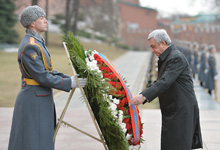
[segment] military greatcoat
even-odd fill
[[[205,51],[203,51],[201,52],[200,61],[200,66],[199,71],[198,78],[200,82],[205,83],[206,78],[206,74],[205,71],[207,68],[206,55]]]
[[[208,59],[208,67],[209,65],[208,70],[208,72],[206,76],[205,88],[206,88],[210,90],[214,90],[214,81],[215,83],[214,78],[217,74],[216,65],[216,63],[215,58],[213,54],[211,54]]]
[[[20,44],[18,52],[18,61],[21,73],[22,82],[22,86],[20,91],[17,97],[14,109],[13,117],[10,136],[9,145],[8,150],[54,150],[54,144],[53,139],[55,123],[55,107],[54,105],[52,88],[59,89],[65,91],[70,91],[71,87],[71,78],[65,74],[54,71],[52,65],[50,55],[44,43],[42,36],[31,30],[27,29],[26,34],[23,38]]]
[[[193,64],[192,71],[194,75],[197,74],[198,70],[197,71],[197,66],[199,63],[198,56],[198,52],[194,51],[193,54],[194,55]]]
[[[162,116],[161,146],[161,150],[190,150],[194,148],[202,148],[202,140],[200,128],[199,114],[199,110],[198,106],[197,101],[193,87],[193,83],[192,78],[190,72],[190,68],[185,57],[175,46],[176,45],[172,45],[168,48],[160,55],[158,63],[158,79],[148,88],[141,92],[147,99],[149,101],[151,101],[159,95],[159,99]]]

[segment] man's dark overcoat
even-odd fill
[[[148,88],[141,92],[150,102],[159,95],[159,99],[162,116],[162,121],[161,144],[161,150],[190,150],[193,148],[202,148],[202,140],[200,128],[199,113],[198,105],[197,101],[193,87],[193,82],[190,73],[190,68],[185,57],[175,46],[176,45],[172,45],[164,51],[159,57],[158,66],[159,71],[158,74],[158,79]]]

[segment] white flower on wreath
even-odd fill
[[[118,112],[118,122],[121,123],[123,122],[123,112],[124,111],[120,110]]]
[[[122,116],[123,118],[123,111],[121,110],[119,110],[119,116]]]
[[[117,107],[114,103],[110,103],[110,108],[109,106],[110,110],[114,111],[118,108]]]
[[[90,61],[94,61],[94,59],[93,55],[91,56],[89,56]]]
[[[129,140],[133,137],[129,134],[126,135],[127,140]]]
[[[87,59],[86,58],[86,63],[88,67],[88,69],[97,71],[98,73],[99,68],[97,66],[97,61],[96,60],[90,61]]]
[[[115,104],[119,104],[120,102],[121,101],[115,98],[113,100],[114,105]]]
[[[119,122],[119,125],[122,129],[125,134],[127,132],[126,125],[125,123],[121,122]]]
[[[99,53],[95,50],[92,50],[92,54],[95,55],[93,54],[97,54]]]

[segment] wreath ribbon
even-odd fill
[[[133,143],[135,144],[140,141],[140,128],[141,130],[140,125],[141,127],[140,123],[140,120],[138,116],[138,111],[139,113],[137,106],[136,107],[133,103],[129,108],[131,116],[131,121],[133,133],[134,139]],[[118,78],[120,81],[122,85],[125,90],[128,101],[129,102],[133,97],[129,89],[120,75],[121,74],[118,74],[115,67],[108,58],[103,55],[104,54],[99,53],[98,54],[102,60],[111,70]]]

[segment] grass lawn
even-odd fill
[[[0,70],[1,74],[0,75],[0,107],[13,107],[15,102],[16,97],[20,89],[21,85],[21,75],[17,61],[17,54],[16,52],[10,53],[0,51],[0,65],[1,63]],[[72,75],[72,70],[69,64],[66,53],[62,45],[62,41],[61,34],[53,33],[49,33],[48,38],[49,39],[48,46],[48,50],[50,51],[54,68],[56,70],[64,73],[70,75]],[[89,43],[82,43],[83,45],[85,50],[90,49],[95,49],[100,52],[106,55],[110,60],[114,60],[115,59],[126,52],[126,50],[121,49],[113,47],[107,44],[100,44],[93,42]],[[21,29],[21,25],[17,24],[15,27],[18,32],[20,36],[18,39],[18,43],[22,38],[24,34],[24,29]],[[59,90],[53,90],[56,94]]]
[[[0,70],[1,74],[0,75],[0,107],[10,107],[14,106],[15,100],[18,93],[20,89],[21,83],[21,76],[19,68],[17,61],[17,54],[15,51],[14,53],[0,52],[0,65],[1,63]],[[49,51],[50,51],[53,63],[54,69],[69,75],[72,75],[72,70],[69,64],[66,53],[64,49],[60,43],[60,46],[56,46],[52,45],[53,46],[48,46]],[[94,43],[89,43],[91,44],[85,44],[85,48],[86,50],[86,45],[93,45],[90,47],[96,47],[97,44],[97,46],[96,50],[106,55],[110,60],[114,60],[115,59],[126,52],[125,50],[119,50],[106,44],[102,44],[102,45]],[[59,90],[54,90],[55,93],[59,92],[57,91]]]
[[[16,52],[10,53],[0,51],[0,73],[0,107],[13,107],[16,99],[16,97],[20,89],[21,85],[21,75],[17,61],[17,54]],[[52,59],[53,65],[55,70],[62,72],[69,75],[72,75],[72,71],[71,67],[67,58],[67,56],[62,44],[62,39],[61,34],[53,33],[49,33],[48,38],[48,49],[50,52]],[[94,49],[102,53],[108,57],[111,61],[122,55],[127,52],[125,51],[127,50],[120,49],[109,45],[105,43],[101,44],[96,43],[94,42],[86,43],[82,42],[82,44],[85,50],[92,49]],[[159,107],[159,103],[157,99],[152,102],[151,103],[140,106],[140,109],[158,109]],[[19,44],[25,32],[25,31],[21,26],[20,24],[16,24],[15,28],[20,36],[17,40]],[[58,93],[60,91],[55,89],[54,88],[54,93]]]

